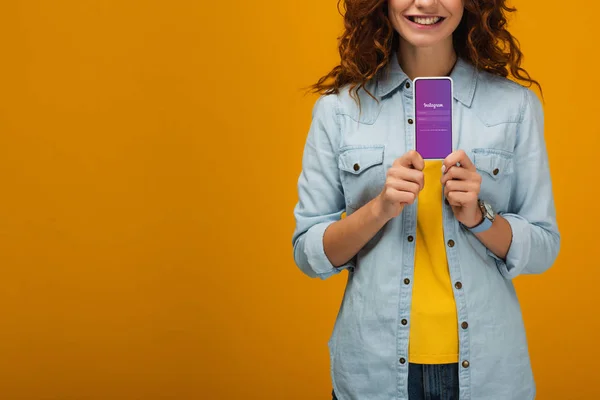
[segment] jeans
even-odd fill
[[[423,365],[410,363],[409,365],[408,386],[409,400],[459,400],[458,364]],[[332,392],[333,400],[338,400],[333,390]]]

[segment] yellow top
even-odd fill
[[[442,222],[442,186],[440,182],[442,161],[426,160],[424,169],[425,185],[419,196],[417,206],[417,224],[415,266],[411,312],[409,351],[409,362],[423,364],[441,364],[458,362],[458,327],[457,314],[450,276],[447,261]]]

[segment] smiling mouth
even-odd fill
[[[444,19],[443,17],[435,16],[431,17],[413,16],[407,16],[407,20],[408,19],[412,22],[416,23],[420,25],[429,25],[427,26],[435,25],[441,23]]]

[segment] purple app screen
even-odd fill
[[[425,159],[443,159],[452,152],[452,83],[450,79],[420,79],[415,81],[415,118],[416,122],[415,127],[415,131],[416,151]]]

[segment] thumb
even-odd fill
[[[422,171],[425,165],[424,160],[418,152],[414,150],[410,150],[396,160],[395,164],[403,166],[407,168],[413,168]]]

